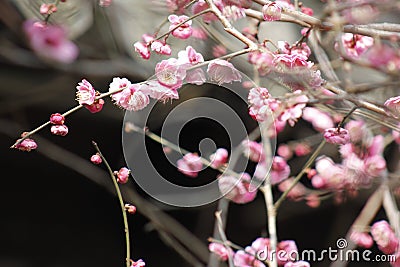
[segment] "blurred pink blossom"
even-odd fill
[[[48,60],[52,60],[61,63],[68,64],[73,62],[78,57],[79,51],[78,47],[74,43],[70,41],[67,37],[66,31],[62,28],[56,25],[44,24],[41,22],[36,22],[32,20],[28,20],[23,23],[23,28],[29,40],[30,45],[32,49],[38,56]]]
[[[224,197],[234,202],[235,203],[242,204],[250,202],[254,200],[257,194],[257,190],[251,187],[250,184],[251,179],[250,175],[246,173],[242,173],[240,179],[232,176],[227,176],[223,175],[218,178],[218,184],[220,192],[224,195]]]
[[[227,150],[223,148],[220,148],[216,150],[216,152],[211,155],[210,154],[211,167],[216,169],[223,166],[226,162],[227,164],[228,156],[228,152]]]
[[[371,234],[379,249],[386,254],[392,254],[394,253],[398,250],[399,246],[399,240],[391,227],[387,221],[383,220],[376,222],[371,226]]]
[[[361,247],[366,248],[371,248],[373,244],[373,240],[371,236],[367,233],[364,232],[352,231],[350,238],[354,243]]]
[[[350,138],[349,133],[346,129],[342,128],[338,129],[339,128],[327,128],[329,129],[325,129],[324,136],[325,140],[329,143],[335,144],[342,145],[346,144],[350,142]]]
[[[183,158],[178,160],[177,163],[178,170],[187,176],[194,178],[198,176],[198,171],[199,173],[202,169],[203,165],[201,161],[201,158],[195,153],[189,153],[185,155],[184,154]]]

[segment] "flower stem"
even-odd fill
[[[324,139],[310,157],[306,163],[303,168],[300,172],[295,178],[293,182],[290,186],[280,197],[274,204],[275,210],[277,210],[285,199],[288,194],[294,187],[299,181],[306,172],[307,170],[318,156],[319,154],[326,142]]]
[[[102,159],[110,175],[111,179],[113,182],[119,201],[122,213],[123,218],[125,235],[126,243],[126,267],[130,267],[131,265],[130,248],[130,244],[129,229],[126,211],[123,199],[118,185],[117,180],[109,164],[101,152],[96,142],[92,141],[92,143],[94,147]]]

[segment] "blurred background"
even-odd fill
[[[9,149],[21,132],[33,129],[49,119],[50,114],[58,112],[62,113],[75,105],[75,85],[85,77],[98,91],[106,92],[113,77],[126,77],[133,82],[145,79],[152,75],[155,63],[163,58],[154,55],[150,61],[145,62],[134,53],[133,43],[140,40],[142,34],[153,30],[164,20],[166,13],[161,1],[116,1],[108,8],[99,7],[96,1],[69,0],[61,5],[59,11],[50,17],[50,22],[65,24],[68,30],[68,36],[79,46],[80,53],[77,61],[67,65],[43,60],[32,52],[22,29],[22,22],[29,18],[44,18],[37,12],[42,1],[17,0],[13,1],[2,0],[0,4],[0,131],[2,137],[0,143],[2,173],[0,191],[0,267],[124,266],[125,249],[123,227],[118,201],[113,192],[113,186],[103,166],[93,166],[88,159],[95,153],[90,141],[96,140],[112,167],[118,169],[125,165],[122,151],[121,134],[124,111],[116,108],[108,98],[101,113],[93,114],[84,109],[68,117],[67,122],[70,132],[66,137],[53,136],[46,128],[34,137],[40,148],[29,153]],[[131,182],[122,188],[126,200],[138,206],[138,213],[129,217],[131,234],[133,259],[143,258],[147,266],[205,266],[208,258],[207,240],[213,233],[214,219],[217,203],[197,208],[175,208],[158,203]],[[317,208],[310,208],[303,202],[284,202],[278,218],[278,235],[281,240],[290,239],[295,240],[300,250],[305,249],[334,247],[338,238],[343,237],[361,209],[368,195],[373,189],[361,191],[357,199],[348,199],[345,204],[337,205],[330,198]],[[226,232],[231,241],[244,247],[260,236],[265,236],[266,218],[263,196],[259,195],[254,202],[244,205],[230,204]],[[307,123],[299,123],[296,127],[287,129],[279,137],[278,142],[305,137],[313,131]],[[200,131],[210,126],[210,122],[199,122],[185,129],[185,134],[194,138],[182,139],[181,147],[197,149],[192,140],[205,132]],[[276,39],[284,39],[292,42],[298,39],[297,30],[284,26],[267,32]],[[210,58],[210,43],[191,39],[179,46],[191,45],[204,52],[205,58]],[[297,173],[305,159],[294,159],[291,163],[292,174]],[[194,94],[212,96],[215,88],[204,88]],[[214,136],[222,146],[228,147],[227,140],[222,130],[221,135]],[[180,97],[188,99],[194,95],[190,90],[185,90]],[[179,179],[183,175],[172,170],[170,176]],[[249,129],[254,127],[254,121],[249,120],[244,122]],[[388,266],[388,263],[374,263],[369,266]],[[198,179],[207,179],[206,175],[216,175],[211,172],[207,172]],[[394,149],[387,152],[397,157],[399,152]],[[329,262],[321,262],[311,266],[327,266]],[[366,266],[365,261],[351,266]],[[280,32],[280,36],[275,35],[272,31]],[[244,109],[238,103],[235,108]],[[167,163],[161,162],[160,169]],[[159,148],[153,144],[155,152]],[[381,211],[377,217],[385,215]]]

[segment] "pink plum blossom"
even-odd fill
[[[276,155],[273,159],[270,174],[271,184],[276,184],[288,178],[290,174],[290,167],[287,163],[284,158],[277,156]]]
[[[392,62],[396,59],[396,52],[391,46],[384,44],[376,44],[373,46],[366,52],[366,56],[369,62],[372,66],[380,68],[385,67],[386,67]]]
[[[129,204],[125,204],[125,206],[124,206],[126,211],[130,214],[135,214],[137,210],[136,206]]]
[[[178,160],[177,162],[178,170],[187,176],[194,178],[198,176],[198,174],[202,169],[203,165],[201,161],[201,158],[195,153],[189,153],[185,155],[184,154],[183,158]]]
[[[288,178],[290,174],[290,167],[282,157],[276,156],[273,159],[271,168],[264,162],[260,162],[256,167],[256,169],[254,173],[254,176],[259,179],[262,180],[266,178],[268,173],[269,172],[271,184],[277,184]]]
[[[55,113],[50,116],[50,123],[58,125],[60,125],[64,124],[65,120],[65,117],[59,113]]]
[[[217,57],[221,57],[227,54],[227,50],[225,46],[221,44],[217,45],[214,45],[212,49],[212,52],[213,56],[217,58]]]
[[[164,55],[171,55],[172,51],[170,46],[169,45],[158,40],[156,40],[152,42],[150,48],[151,46],[151,50],[159,54]]]
[[[286,100],[286,107],[282,113],[280,114],[278,119],[284,122],[288,122],[290,126],[294,126],[298,119],[302,116],[303,110],[305,108],[307,101],[308,103],[308,98],[307,96],[302,94],[300,90],[296,90],[288,100]]]
[[[286,144],[280,144],[277,149],[277,154],[286,160],[290,159],[293,155],[293,152],[290,146]]]
[[[179,95],[176,89],[164,86],[158,81],[154,80],[150,80],[142,84],[140,90],[147,95],[152,98],[158,100],[162,102],[166,102],[168,100],[175,99],[179,99]]]
[[[211,80],[217,82],[218,85],[222,85],[224,83],[230,83],[234,81],[241,81],[241,75],[237,69],[229,62],[225,60],[220,59],[216,59],[211,61],[208,65],[207,72]]]
[[[255,119],[260,122],[266,120],[271,111],[274,111],[279,108],[280,102],[274,99],[269,93],[268,89],[261,87],[254,87],[249,92],[248,99],[250,106],[249,110],[249,114]]]
[[[76,87],[77,91],[76,95],[77,97],[77,101],[82,105],[90,105],[94,103],[96,95],[96,92],[92,85],[85,79],[83,79]]]
[[[15,148],[22,151],[26,151],[28,152],[37,148],[37,144],[33,139],[27,138],[15,146]]]
[[[93,155],[92,155],[90,159],[92,163],[96,164],[97,165],[102,163],[102,159],[100,155],[97,153]]]
[[[143,59],[148,60],[150,58],[151,54],[149,47],[146,43],[142,42],[135,42],[134,45],[135,50]]]
[[[140,85],[135,84],[131,84],[128,88],[124,89],[120,94],[120,96],[116,102],[114,103],[121,107],[127,110],[132,111],[137,111],[142,109],[146,107],[149,103],[149,96],[143,93],[140,89]]]
[[[323,131],[328,128],[333,128],[334,124],[333,120],[329,114],[325,112],[323,112],[316,108],[311,107],[307,107],[303,109],[303,111],[302,118],[307,121],[310,122],[317,131]]]
[[[196,65],[196,64],[204,62],[204,59],[201,53],[196,52],[196,51],[193,47],[189,46],[187,46],[186,49],[178,52],[178,57],[177,64],[183,64]]]
[[[308,155],[311,151],[311,150],[310,146],[306,143],[297,143],[294,148],[294,152],[297,157]]]
[[[114,77],[112,81],[109,85],[109,92],[116,92],[110,95],[113,101],[115,101],[115,103],[119,103],[122,96],[122,92],[124,89],[128,89],[130,87],[131,83],[127,78]]]
[[[64,125],[55,125],[51,126],[51,133],[55,135],[64,136],[68,134],[68,128],[67,126],[63,124]]]
[[[99,99],[95,100],[93,104],[89,105],[84,105],[84,107],[92,113],[96,113],[101,111],[105,102],[104,101],[103,99]]]
[[[182,86],[183,80],[185,78],[186,74],[184,67],[178,64],[178,60],[174,58],[170,58],[167,60],[163,60],[156,65],[155,72],[159,83],[165,86],[176,90]]]
[[[342,128],[338,129],[339,128],[329,128],[325,130],[324,135],[325,140],[329,143],[335,144],[342,145],[346,144],[350,142],[350,138],[349,133],[346,129]]]
[[[227,163],[228,157],[228,152],[227,150],[223,148],[220,148],[216,150],[216,152],[211,155],[210,156],[211,165],[210,166],[215,169],[216,169],[223,166],[223,165]]]
[[[192,34],[192,26],[191,28],[192,21],[190,20],[184,23],[177,28],[178,29],[172,30],[175,28],[181,23],[190,18],[184,15],[179,16],[175,15],[170,15],[169,14],[168,19],[171,24],[169,28],[170,31],[173,30],[172,33],[173,36],[180,39],[185,39],[189,38]]]
[[[234,253],[232,250],[232,249],[226,247],[222,244],[211,242],[208,247],[210,252],[211,252],[217,255],[219,259],[223,261],[227,261],[229,257],[232,257]]]
[[[373,240],[372,238],[368,233],[356,231],[352,231],[350,238],[354,243],[361,247],[366,248],[371,248],[373,244]]]
[[[303,184],[299,183],[296,183],[294,187],[288,192],[287,197],[294,200],[297,200],[304,196],[306,193],[306,188]],[[279,183],[278,188],[281,192],[284,192],[290,188],[294,182],[294,178],[289,178]]]
[[[198,68],[197,69],[189,70],[187,71],[185,81],[191,84],[202,85],[206,81],[206,77],[204,72],[202,69]]]
[[[144,261],[141,259],[137,260],[139,261],[132,261],[132,263],[130,267],[144,267],[146,265]]]
[[[208,37],[208,33],[201,28],[193,27],[192,28],[193,32],[192,33],[192,37],[200,40],[206,40]]]
[[[40,7],[40,13],[44,15],[49,15],[56,12],[57,10],[57,6],[54,4],[42,4]]]
[[[257,194],[257,191],[250,187],[250,182],[251,178],[249,174],[243,173],[240,180],[236,177],[223,175],[218,178],[218,184],[220,192],[224,195],[224,197],[234,202],[235,203],[242,204],[250,202],[254,200]]]
[[[395,96],[397,97],[392,97],[385,101],[384,105],[396,116],[399,117],[400,115],[400,96]]]
[[[383,220],[376,222],[371,226],[371,234],[379,249],[386,254],[392,254],[398,251],[399,245],[399,240],[391,227],[387,221]]]
[[[275,2],[271,2],[266,4],[265,4],[262,9],[263,16],[264,20],[269,21],[273,21],[280,20],[282,11],[282,9],[279,4],[278,4]]]
[[[23,25],[24,30],[27,35],[31,47],[34,52],[41,58],[67,64],[72,63],[78,56],[79,52],[78,48],[74,43],[67,39],[67,35],[64,29],[56,25],[44,24],[40,22],[36,22],[32,20],[26,20]]]
[[[291,240],[282,240],[284,241],[280,241],[277,246],[277,262],[279,266],[281,266],[293,260],[290,258],[298,254],[298,250],[295,241]]]
[[[174,12],[178,14],[183,14],[185,10],[185,8],[184,7],[191,1],[189,0],[167,0],[165,1],[168,9],[170,13]]]
[[[107,7],[111,5],[112,1],[113,0],[99,0],[99,5],[102,7]]]
[[[245,10],[244,8],[239,7],[235,5],[227,5],[223,7],[222,13],[228,20],[235,21],[241,18],[242,18],[246,17]]]
[[[124,184],[128,182],[128,179],[130,174],[130,170],[128,168],[124,167],[123,167],[117,172],[116,170],[114,173],[117,177],[117,182],[121,184]]]
[[[199,13],[209,8],[208,4],[203,0],[199,0],[194,3],[192,7],[192,13],[195,14]],[[202,18],[205,23],[209,23],[218,19],[212,12],[209,12],[202,15]],[[215,1],[215,3],[222,13],[222,10],[224,6],[221,1]]]
[[[246,140],[241,143],[241,144],[243,148],[243,155],[250,160],[254,162],[261,162],[265,161],[265,155],[264,153],[262,144],[254,141]]]
[[[274,68],[275,64],[274,60],[274,56],[271,52],[267,51],[259,52],[261,51],[254,51],[256,52],[249,53],[248,59],[251,64],[255,65],[260,75],[264,76],[266,75]]]
[[[345,52],[347,56],[354,58],[357,58],[366,52],[369,48],[373,46],[374,42],[374,39],[368,36],[365,36],[356,34],[348,33],[344,33],[341,38],[341,41]]]

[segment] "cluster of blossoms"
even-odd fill
[[[393,230],[389,223],[384,220],[375,222],[370,229],[370,235],[366,232],[353,231],[351,234],[350,239],[356,244],[361,247],[366,248],[372,248],[374,241],[378,247],[380,251],[387,255],[393,255],[395,260],[390,262],[393,267],[400,267],[400,253],[399,248],[400,242],[399,238]]]
[[[303,261],[293,261],[293,255],[297,255],[298,251],[295,241],[290,240],[285,240],[278,243],[275,255],[271,252],[270,238],[259,238],[254,241],[243,250],[234,251],[230,248],[218,243],[209,243],[209,250],[215,254],[222,261],[227,261],[229,257],[233,259],[234,266],[241,267],[266,267],[266,262],[271,260],[271,257],[276,257],[278,266],[289,267],[309,267],[310,263]]]
[[[316,165],[317,174],[312,177],[312,183],[315,188],[325,189],[344,190],[342,189],[355,190],[361,187],[367,187],[371,185],[373,179],[382,175],[386,168],[386,162],[383,156],[384,142],[383,136],[379,135],[374,136],[363,120],[353,120],[347,123],[344,130],[348,133],[347,141],[338,148],[343,159],[342,163],[338,164],[328,157],[322,157],[317,160]]]

